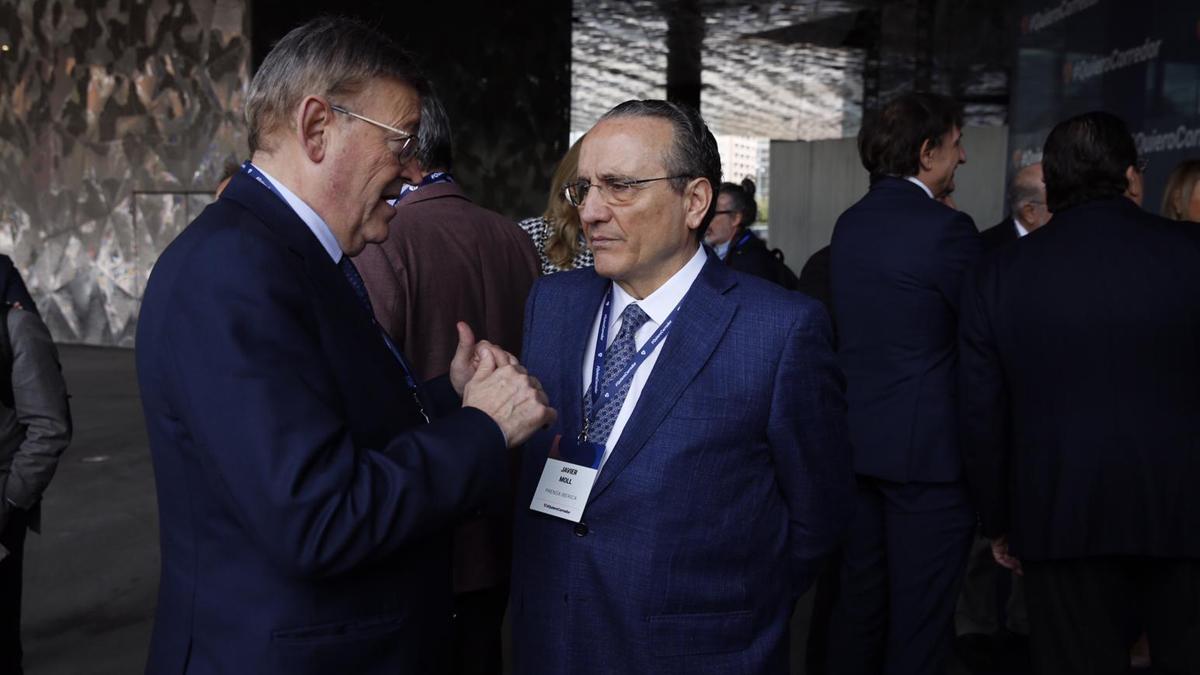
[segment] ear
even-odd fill
[[[297,135],[306,156],[314,163],[320,163],[323,159],[327,150],[329,128],[334,112],[327,102],[317,96],[308,96],[301,103],[297,112]]]
[[[1143,199],[1143,178],[1140,172],[1139,173],[1135,167],[1131,166],[1127,168],[1125,175],[1127,179],[1127,188],[1125,195],[1140,206]]]
[[[930,171],[933,167],[933,155],[936,148],[931,139],[926,139],[922,144],[919,153],[919,168],[923,171]]]
[[[690,181],[684,192],[686,216],[686,224],[689,230],[695,230],[699,228],[713,199],[713,187],[707,179],[700,178]]]

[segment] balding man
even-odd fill
[[[251,157],[222,194],[162,254],[148,283],[138,327],[137,366],[159,497],[162,569],[157,613],[147,668],[150,673],[379,674],[438,672],[444,660],[451,612],[450,535],[456,523],[489,504],[502,507],[508,452],[554,416],[538,386],[503,351],[475,341],[465,326],[447,380],[419,386],[403,354],[376,323],[362,280],[348,257],[385,238],[403,171],[410,157],[424,82],[403,50],[359,22],[327,17],[302,26],[285,36],[265,58],[247,96]]]
[[[996,225],[982,232],[981,237],[984,253],[989,252],[1018,239],[1046,224],[1052,216],[1046,206],[1045,186],[1043,180],[1042,164],[1038,162],[1022,168],[1014,175],[1008,191],[1008,204],[1011,214]]]

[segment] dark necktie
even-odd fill
[[[601,378],[600,389],[602,393],[618,378],[629,365],[636,353],[635,336],[636,332],[650,317],[636,304],[630,304],[621,313],[621,329],[605,353],[604,368]],[[605,444],[611,432],[634,378],[630,375],[611,397],[605,400],[603,405],[589,422],[587,436],[588,441],[601,445]],[[584,402],[585,410],[592,411],[592,387],[589,387]]]
[[[384,329],[377,323],[364,281],[348,255],[343,255],[338,265],[352,288],[361,305],[369,316],[372,326],[376,328],[389,351],[405,372],[408,387],[411,391],[414,399],[422,416],[429,421],[412,368],[398,347]]]

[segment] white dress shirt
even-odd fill
[[[1027,235],[1028,231],[1027,230],[1018,219],[1014,217],[1013,222],[1016,228],[1019,238]]]
[[[270,175],[260,167],[253,165],[256,171],[262,174],[278,191],[286,202],[313,233],[330,256],[335,264],[339,263],[343,253],[336,238],[327,224],[314,210],[292,192],[282,183]]]
[[[621,314],[628,305],[636,302],[649,318],[634,334],[635,345],[638,349],[642,347],[682,300],[699,275],[707,260],[704,247],[700,246],[691,259],[659,288],[642,300],[637,300],[622,289],[617,284],[613,284],[613,299],[609,317],[608,335],[609,345],[618,335]],[[601,470],[611,453],[632,413],[665,343],[672,338],[670,334],[659,343],[634,374],[628,392],[605,444],[605,449],[600,465]],[[601,307],[595,318],[583,361],[583,394],[591,387],[592,366],[603,308]]]
[[[904,179],[918,186],[932,199],[934,196],[930,188],[924,184],[924,183],[914,176],[908,176]]]
[[[732,238],[724,243],[712,247],[714,251],[721,260],[725,259],[730,249],[732,242]]]

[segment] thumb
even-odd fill
[[[458,343],[454,359],[456,361],[468,362],[472,359],[475,348],[476,340],[473,331],[469,325],[465,322],[459,321],[456,325],[458,336]]]
[[[497,366],[495,358],[491,350],[482,350],[482,353],[479,357],[479,363],[472,379],[479,380],[486,378],[496,370]]]

